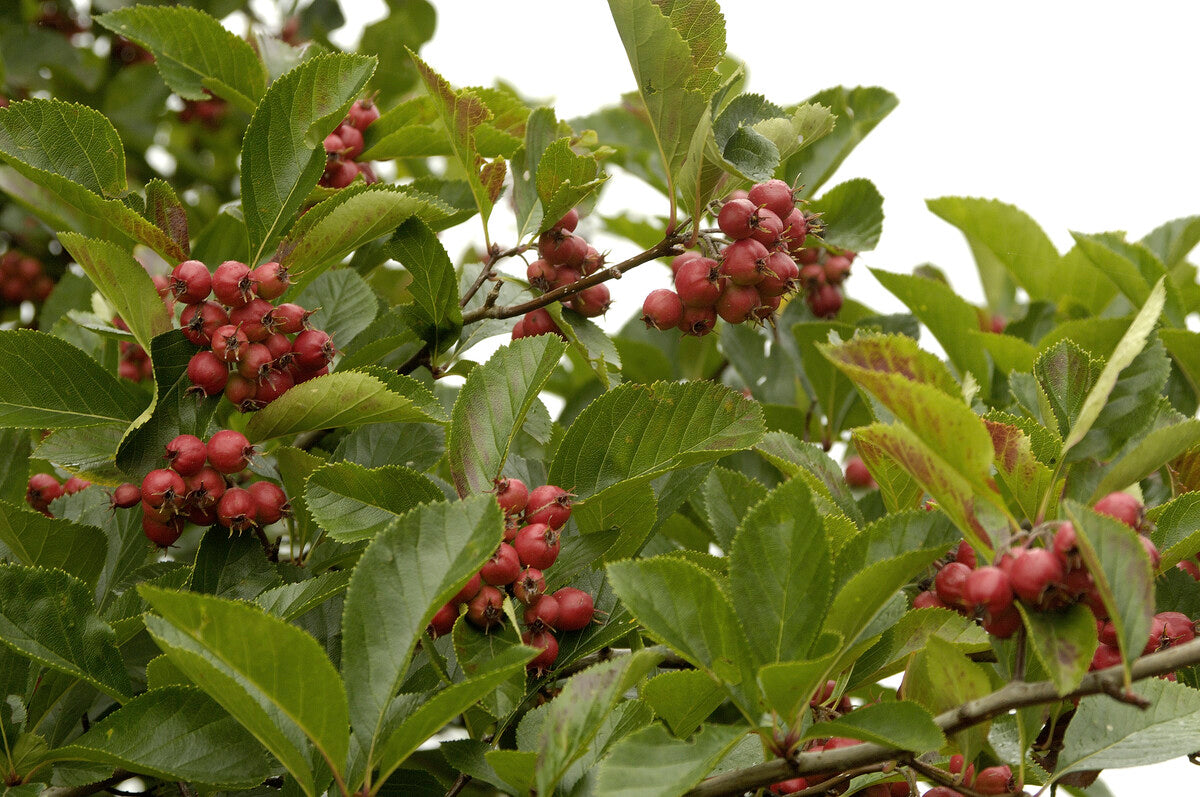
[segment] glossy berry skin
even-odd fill
[[[483,586],[480,590],[467,604],[467,619],[481,629],[486,630],[500,624],[503,619],[503,595],[495,586]]]
[[[1143,515],[1143,506],[1135,497],[1123,492],[1112,492],[1100,499],[1094,506],[1095,511],[1110,516],[1135,529],[1139,528]]]
[[[495,482],[495,495],[498,503],[506,515],[517,514],[525,510],[529,497],[529,490],[522,480],[512,478],[501,478]]]
[[[766,275],[766,266],[770,253],[766,246],[754,239],[747,239],[730,244],[723,250],[720,272],[736,285],[750,286],[759,284]]]
[[[557,559],[561,545],[558,531],[542,523],[534,523],[523,528],[518,532],[512,546],[518,556],[520,564],[529,567],[545,570],[552,566]]]
[[[702,257],[692,259],[680,266],[675,276],[675,288],[684,306],[703,308],[712,307],[721,295],[721,271],[715,260]]]
[[[965,565],[973,570],[977,565],[977,558],[974,550],[966,540],[962,540],[959,544],[955,552],[955,561]]]
[[[526,522],[530,524],[543,523],[554,529],[560,529],[568,521],[571,511],[571,494],[559,487],[552,485],[545,485],[536,488],[529,493],[526,508]]]
[[[1061,560],[1051,551],[1043,548],[1031,548],[1026,550],[1016,558],[1009,569],[1009,575],[1014,593],[1026,602],[1036,603],[1050,586],[1064,581],[1065,573]]]
[[[273,314],[276,332],[290,334],[298,334],[306,328],[307,320],[311,313],[295,303],[285,303],[274,307]]]
[[[611,296],[608,286],[602,284],[598,284],[585,289],[574,296],[570,302],[571,308],[585,317],[595,317],[604,315],[611,304]]]
[[[661,331],[672,329],[678,326],[682,317],[684,308],[682,301],[677,293],[668,289],[657,289],[648,294],[644,301],[642,319],[648,328],[653,327]]]
[[[756,215],[756,221],[752,235],[752,239],[766,246],[775,246],[783,234],[785,227],[783,220],[773,212],[765,208],[760,208]]]
[[[114,490],[112,497],[112,506],[118,508],[130,508],[137,505],[141,500],[141,490],[138,485],[130,483],[123,483]]]
[[[748,192],[748,199],[755,207],[764,207],[774,213],[782,219],[787,217],[795,208],[795,199],[791,188],[784,180],[772,179],[753,185]]]
[[[262,343],[274,330],[275,323],[274,316],[274,307],[270,302],[257,297],[241,307],[233,309],[229,315],[230,323],[240,329],[251,342]]]
[[[938,608],[947,609],[951,607],[943,603],[934,590],[927,590],[920,593],[914,598],[913,605],[913,609],[932,608]]]
[[[207,450],[204,442],[194,435],[184,434],[176,437],[167,444],[165,456],[169,467],[181,476],[191,476],[197,474],[204,466],[207,459]]]
[[[734,240],[749,239],[753,233],[758,209],[755,203],[746,198],[735,198],[725,202],[718,214],[718,226],[725,235]]]
[[[241,412],[250,412],[261,408],[260,404],[254,400],[257,387],[255,380],[246,377],[237,372],[232,372],[229,377],[225,390],[225,397]]]
[[[538,308],[528,313],[523,317],[524,331],[524,336],[530,337],[545,334],[555,334],[562,335],[556,323],[545,308]]]
[[[181,326],[184,334],[194,345],[206,347],[211,344],[212,336],[216,329],[229,323],[229,315],[220,305],[214,302],[203,302],[198,304],[193,304],[186,307],[181,314]]]
[[[235,363],[241,360],[249,344],[246,334],[231,323],[218,328],[213,334],[211,345],[213,354],[224,363]]]
[[[234,487],[226,490],[217,504],[217,517],[219,523],[232,531],[240,531],[254,526],[256,522],[257,510],[257,503],[249,491],[238,487]]]
[[[1009,765],[995,766],[985,768],[978,773],[972,787],[977,791],[983,794],[994,795],[1010,794],[1017,791],[1017,783]]]
[[[260,378],[270,371],[275,358],[268,347],[261,343],[250,343],[242,359],[237,364],[237,373],[249,380],[255,380]]]
[[[968,608],[980,607],[993,616],[999,615],[1012,605],[1013,591],[1008,575],[995,566],[984,566],[970,572],[963,586],[963,599]]]
[[[212,276],[205,265],[197,260],[185,260],[173,269],[169,282],[171,293],[177,301],[192,305],[205,301],[211,292],[212,284]]]
[[[731,284],[726,286],[716,304],[715,308],[719,317],[728,323],[733,324],[741,323],[751,318],[753,311],[759,306],[760,298],[758,291],[751,286]]]
[[[479,592],[483,585],[479,573],[474,573],[467,582],[451,599],[451,603],[457,605],[468,601],[475,597]]]
[[[184,523],[183,517],[173,517],[163,523],[143,515],[142,526],[144,535],[159,548],[167,548],[174,544],[182,534]]]
[[[557,599],[550,595],[542,594],[529,604],[523,614],[523,621],[531,630],[546,629],[556,629],[560,611]]]
[[[282,488],[270,481],[261,480],[247,485],[246,491],[253,497],[256,507],[255,518],[258,525],[265,526],[279,521],[289,512],[290,508],[287,497]]]
[[[165,508],[171,510],[182,503],[186,490],[186,486],[182,477],[173,470],[165,469],[157,469],[149,472],[144,478],[141,486],[142,500],[147,504],[155,508]]]
[[[717,315],[714,307],[685,307],[679,326],[680,331],[689,336],[702,337],[712,332],[716,323]]]
[[[211,466],[205,466],[197,474],[185,478],[186,493],[185,498],[186,502],[194,506],[205,507],[215,506],[217,502],[226,490],[226,483],[223,475]]]
[[[1022,627],[1022,619],[1019,611],[1014,603],[998,615],[985,617],[982,625],[987,632],[998,639],[1009,639]]]
[[[281,296],[291,284],[290,276],[286,268],[280,264],[272,261],[259,266],[252,271],[251,278],[258,283],[257,290],[258,296],[266,300],[273,300]]]
[[[553,225],[553,229],[560,230],[566,232],[574,232],[579,221],[579,213],[577,209],[572,208],[561,218]]]
[[[522,636],[522,642],[531,647],[538,648],[541,652],[525,665],[536,674],[542,674],[549,670],[557,658],[559,650],[558,642],[551,633],[545,630],[533,632],[526,631]]]
[[[256,284],[251,275],[251,270],[247,264],[232,260],[221,263],[214,272],[212,276],[212,291],[218,301],[222,304],[232,308],[240,307],[251,301],[255,295]]]
[[[249,463],[249,459],[255,454],[255,449],[249,443],[245,436],[235,430],[220,430],[209,439],[207,446],[209,464],[217,471],[224,474],[232,474],[242,471]]]
[[[440,608],[434,615],[429,624],[428,630],[431,636],[435,638],[451,633],[453,626],[459,615],[458,610],[456,605],[452,603],[447,603]]]
[[[492,557],[480,568],[480,575],[484,583],[494,586],[505,586],[515,581],[521,573],[521,561],[515,548],[507,543],[501,543]]]
[[[768,296],[781,296],[794,291],[799,279],[799,268],[796,264],[788,255],[781,251],[774,251],[769,254],[765,264],[765,275],[756,287],[761,295]]]
[[[27,497],[31,498],[31,504],[35,501],[47,504],[63,494],[62,484],[53,475],[46,473],[39,473],[30,477],[27,487]]]
[[[310,329],[299,333],[293,342],[293,350],[297,363],[305,369],[316,370],[325,366],[333,359],[334,349],[328,334],[321,330]]]
[[[1072,523],[1066,522],[1058,527],[1053,538],[1052,548],[1065,565],[1076,554],[1077,544],[1077,534]]]
[[[972,571],[967,566],[957,562],[951,562],[941,568],[935,578],[934,582],[937,595],[942,602],[950,606],[963,606],[963,592],[967,578]]]
[[[552,595],[558,603],[559,615],[557,628],[562,631],[571,631],[580,630],[588,626],[594,618],[594,602],[591,595],[579,589],[564,586]]]
[[[546,588],[544,575],[541,570],[532,567],[523,569],[512,583],[514,597],[526,604],[531,604],[544,594]]]

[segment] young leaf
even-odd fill
[[[346,371],[321,376],[291,388],[281,397],[255,413],[247,425],[246,434],[254,442],[325,428],[348,427],[384,422],[443,422],[444,411],[426,387],[415,379],[392,373],[386,382],[377,375],[360,371]]]
[[[989,636],[979,625],[955,612],[931,608],[913,610],[907,613],[894,625],[883,633],[879,641],[856,661],[847,688],[854,689],[866,684],[875,682],[902,669],[905,661],[913,653],[923,648],[930,637],[936,636],[952,644],[964,653],[974,653],[990,649]]]
[[[398,227],[388,244],[389,255],[403,265],[414,278],[408,289],[413,297],[413,303],[405,306],[401,312],[403,320],[419,337],[429,343],[435,353],[444,350],[457,340],[462,327],[462,312],[459,305],[457,280],[452,263],[433,231],[420,218],[412,217]]]
[[[137,590],[160,616],[147,615],[146,628],[173,664],[199,686],[271,752],[295,778],[306,795],[317,795],[306,739],[311,742],[337,777],[344,769],[349,748],[348,716],[345,690],[335,669],[316,640],[300,629],[268,615],[256,606],[203,595],[142,586]]]
[[[0,594],[6,596],[0,608],[0,641],[24,656],[44,666],[85,682],[120,702],[125,701],[132,692],[129,676],[116,646],[114,631],[97,616],[90,587],[62,571],[5,564],[0,566]]]
[[[735,533],[743,518],[750,509],[767,495],[767,490],[761,483],[739,472],[718,466],[712,469],[707,476],[701,493],[707,520],[712,529],[718,545],[725,551],[731,550]]]
[[[318,56],[303,62],[273,83],[257,106],[247,128],[241,151],[241,177],[243,212],[249,237],[252,264],[260,263],[286,230],[310,191],[315,188],[324,168],[326,154],[320,142],[338,125],[375,70],[375,58],[338,53]]]
[[[690,742],[671,736],[663,725],[657,723],[623,738],[612,747],[607,757],[600,762],[597,772],[595,795],[625,797],[668,797],[684,793],[698,784],[713,768],[747,733],[746,727],[708,724]]]
[[[369,539],[398,517],[420,504],[442,500],[444,496],[441,490],[422,474],[404,466],[388,466],[375,469],[368,469],[349,461],[321,466],[308,477],[304,494],[306,503],[315,520],[335,539],[346,542]]]
[[[1183,260],[1200,241],[1200,216],[1189,216],[1164,223],[1143,237],[1139,243],[1154,253],[1167,269],[1171,269]]]
[[[615,388],[591,403],[577,416],[559,446],[548,475],[549,483],[567,486],[584,500],[616,485],[632,481],[645,481],[674,469],[712,460],[754,445],[764,434],[760,407],[724,386],[706,382],[683,383],[627,384]],[[601,450],[597,450],[597,441],[607,441]]]
[[[184,7],[134,6],[94,17],[101,25],[150,50],[164,81],[176,93],[188,100],[208,100],[207,89],[217,96],[230,101],[248,114],[254,111],[258,100],[266,89],[267,78],[266,69],[249,43],[225,29],[217,19],[201,11]]]
[[[1160,571],[1167,571],[1183,560],[1191,558],[1200,548],[1200,492],[1187,492],[1157,508],[1159,512],[1155,517],[1155,526],[1151,536],[1161,554]]]
[[[142,400],[86,354],[59,338],[45,333],[27,330],[0,330],[0,427],[13,428],[61,429],[99,425],[108,422],[130,422],[142,409]]]
[[[355,736],[371,764],[377,761],[389,704],[403,679],[412,651],[436,611],[488,560],[503,536],[503,515],[493,496],[479,495],[460,502],[423,505],[397,519],[392,525],[376,536],[359,561],[346,594],[342,629],[344,654],[342,664]]]
[[[1036,518],[1045,494],[1051,489],[1053,476],[1051,470],[1034,455],[1030,438],[1017,426],[985,419],[985,423],[992,439],[995,455],[996,479],[1005,488],[1025,518]]]
[[[656,715],[664,720],[676,737],[683,739],[690,737],[725,699],[725,690],[707,673],[697,670],[676,670],[662,673],[642,683],[639,690],[639,697],[652,707]]]
[[[829,244],[857,252],[870,251],[878,245],[884,219],[883,198],[873,183],[863,178],[857,178],[839,184],[811,202],[810,210],[822,214],[822,219],[829,227],[823,239]]]
[[[472,369],[454,403],[446,444],[449,467],[459,496],[491,490],[493,480],[501,475],[512,444],[534,402],[565,351],[565,343],[552,335],[543,335],[519,340],[499,349],[485,364]]]
[[[272,771],[263,750],[251,734],[200,689],[189,686],[170,686],[144,692],[113,713],[94,723],[88,731],[68,745],[49,752],[46,761],[86,761],[118,767],[169,780],[194,781],[230,789],[246,789],[260,784]]]
[[[536,179],[537,193],[542,205],[544,226],[555,222],[571,209],[600,188],[607,176],[599,173],[599,165],[594,155],[579,155],[572,151],[569,137],[554,140],[544,151],[539,162]]]
[[[826,634],[821,637],[814,650],[814,658],[766,664],[756,674],[763,696],[765,706],[786,722],[795,723],[808,706],[810,701],[827,681],[832,669],[836,664],[843,640],[840,634]]]
[[[820,522],[809,487],[802,479],[792,479],[780,485],[745,515],[734,539],[729,559],[731,595],[740,612],[750,644],[759,652],[760,660],[767,663],[800,659],[809,653],[820,628],[820,623],[832,593],[832,565],[828,542],[821,533],[814,533]]]
[[[984,668],[969,659],[951,644],[938,637],[930,637],[924,649],[916,653],[910,661],[905,678],[904,698],[919,703],[935,714],[955,708],[968,701],[985,696],[991,692],[991,685]],[[987,724],[980,724],[956,734],[956,742],[964,757],[973,759],[987,739]]]
[[[836,118],[836,124],[830,132],[814,144],[789,157],[782,168],[782,178],[790,184],[803,183],[802,196],[809,199],[828,180],[858,143],[898,105],[898,98],[881,87],[858,87],[851,89],[839,86],[822,91],[806,100],[805,105],[822,106],[829,109]]]
[[[945,738],[930,712],[915,702],[900,701],[863,706],[836,719],[823,721],[811,726],[805,734],[805,738],[846,737],[918,753],[941,748],[945,743]]]
[[[106,533],[99,528],[52,517],[0,500],[0,543],[3,547],[4,558],[40,568],[55,568],[65,571],[91,587],[95,586],[105,563],[108,547]]]

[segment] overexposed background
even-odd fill
[[[869,177],[885,196],[885,230],[878,250],[863,255],[857,263],[902,272],[926,261],[944,268],[959,292],[973,302],[983,301],[973,262],[960,234],[925,209],[925,199],[948,195],[982,196],[1015,204],[1039,222],[1062,252],[1070,247],[1070,232],[1128,231],[1133,240],[1169,219],[1200,213],[1200,158],[1196,145],[1200,108],[1195,85],[1195,32],[1200,29],[1200,2],[1153,2],[1135,6],[1116,2],[897,3],[854,0],[825,3],[723,1],[729,51],[747,62],[752,90],[779,104],[795,103],[830,85],[881,85],[899,96],[900,105],[850,156],[829,185],[854,177]],[[613,102],[636,86],[605,2],[434,0],[440,12],[435,37],[422,51],[423,58],[456,85],[487,85],[502,77],[530,97],[553,99],[560,118],[572,118]],[[1154,767],[1106,772],[1102,779],[1117,797],[1184,793],[1197,770],[1183,759]],[[612,330],[637,312],[647,290],[667,285],[666,271],[648,266],[611,285],[617,302],[604,325]],[[656,196],[619,172],[609,183],[600,211],[634,208],[650,215],[666,211]],[[848,294],[883,311],[900,311],[901,305],[860,267],[846,286]],[[339,42],[353,47],[362,25],[386,13],[382,0],[352,0],[353,22],[339,33]],[[477,221],[445,237],[451,255],[479,237]],[[625,243],[593,239],[618,257],[633,250]],[[493,240],[511,244],[498,209]]]

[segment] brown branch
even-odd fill
[[[481,271],[477,278],[460,299],[460,307],[465,307],[478,291],[486,280],[494,275],[493,267],[501,260],[521,254],[529,249],[529,245],[517,245],[505,250],[501,250],[493,244],[493,251],[489,253]]]
[[[844,748],[799,754],[793,760],[777,759],[708,779],[687,793],[688,797],[719,797],[738,794],[793,777],[822,772],[839,772],[888,761],[911,761],[911,751],[901,751],[871,742]],[[951,735],[1019,708],[1048,704],[1096,694],[1120,695],[1123,702],[1140,700],[1126,691],[1123,668],[1119,666],[1087,674],[1077,689],[1065,695],[1059,695],[1053,682],[1012,682],[991,694],[969,702],[937,716],[935,722],[945,734]],[[1200,664],[1200,638],[1179,646],[1140,658],[1132,663],[1132,680],[1140,680],[1173,672],[1183,667]]]

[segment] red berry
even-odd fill
[[[996,616],[1008,609],[1013,603],[1013,590],[1008,575],[995,566],[984,566],[970,572],[963,586],[963,598],[968,608],[981,607],[991,615]]]
[[[208,269],[202,262],[195,260],[185,260],[173,269],[170,279],[170,290],[175,299],[189,305],[197,304],[205,301],[211,292],[212,284],[212,276]]]
[[[684,334],[697,337],[702,337],[710,333],[715,326],[717,315],[714,307],[685,307],[680,321],[679,328]]]
[[[263,376],[270,371],[275,358],[268,347],[261,343],[250,343],[247,348],[246,352],[237,365],[237,373],[249,380],[256,380]]]
[[[1152,566],[1152,570],[1157,571],[1161,562],[1161,556],[1157,548],[1150,537],[1142,535],[1139,538]]]
[[[185,499],[188,504],[202,508],[214,507],[226,490],[225,480],[222,473],[207,465],[194,475],[185,478],[186,495]]]
[[[229,315],[230,323],[240,329],[245,335],[249,341],[261,343],[274,331],[275,320],[274,313],[275,307],[265,299],[257,298],[240,307],[233,309]]]
[[[527,632],[522,635],[522,642],[541,651],[538,655],[525,665],[536,674],[546,673],[553,664],[557,658],[559,649],[557,641],[551,633],[544,631]]]
[[[39,473],[32,476],[29,480],[27,487],[26,500],[32,507],[41,511],[45,511],[50,503],[63,494],[63,488],[59,481],[51,474]]]
[[[221,430],[214,434],[207,443],[208,459],[211,466],[218,471],[225,474],[231,474],[239,472],[248,466],[250,459],[256,452],[245,436],[235,430]]]
[[[672,259],[669,265],[672,273],[673,280],[681,267],[688,262],[703,257],[702,253],[694,251],[687,251],[680,255]]]
[[[1139,528],[1144,515],[1144,507],[1135,497],[1123,492],[1112,492],[1100,499],[1094,506],[1095,511],[1110,516],[1135,529]]]
[[[974,550],[965,539],[959,543],[955,553],[955,561],[964,564],[973,570],[977,565],[977,558]]]
[[[181,315],[181,324],[184,335],[195,345],[205,347],[209,346],[216,329],[229,323],[229,315],[220,305],[214,302],[204,302],[197,304],[191,304],[184,308]]]
[[[595,612],[592,596],[581,590],[569,587],[563,587],[553,594],[558,604],[559,616],[557,623],[557,628],[562,631],[571,631],[583,629],[592,622]]]
[[[521,565],[544,570],[552,566],[557,559],[560,549],[560,536],[559,532],[543,523],[534,523],[521,529],[511,547],[516,551]]]
[[[233,531],[240,531],[254,526],[256,522],[257,510],[257,503],[251,493],[245,489],[234,487],[226,490],[217,504],[217,516],[219,523]]]
[[[574,232],[577,226],[579,219],[578,209],[572,208],[560,219],[553,225],[552,229],[557,229],[566,232]]]
[[[459,615],[458,610],[456,605],[452,603],[447,603],[438,610],[430,621],[428,629],[431,636],[435,638],[451,633],[453,626]]]
[[[240,307],[251,301],[255,295],[256,282],[252,279],[250,267],[244,263],[231,260],[220,264],[212,275],[212,291],[216,298],[221,304],[234,308]]]
[[[951,562],[941,568],[937,574],[934,582],[937,595],[942,602],[950,606],[963,606],[963,592],[967,578],[972,571],[966,565],[956,562]]]
[[[122,508],[130,508],[137,505],[141,500],[141,490],[138,485],[131,483],[123,483],[114,490],[112,496],[112,506]]]
[[[804,244],[807,233],[807,225],[803,213],[798,208],[794,208],[786,217],[782,217],[785,227],[783,238],[787,243],[788,250],[791,255],[796,256],[804,249]]]
[[[529,567],[521,571],[513,584],[513,595],[523,603],[530,604],[536,601],[545,591],[546,587],[544,575],[541,570]]]
[[[233,363],[241,360],[249,343],[247,336],[237,327],[231,324],[227,324],[217,329],[213,334],[211,345],[212,351],[222,362]]]
[[[364,130],[372,123],[379,118],[380,113],[377,107],[368,99],[363,99],[355,102],[348,111],[347,118],[350,124],[358,130]]]
[[[516,549],[512,546],[502,542],[490,560],[483,565],[480,571],[480,576],[485,583],[494,586],[506,586],[517,579],[521,571],[521,562]]]
[[[1097,620],[1097,633],[1098,641],[1102,644],[1109,645],[1115,647],[1119,645],[1116,629],[1113,623],[1108,620]]]
[[[795,197],[790,186],[782,180],[772,179],[752,186],[748,192],[748,199],[754,206],[766,208],[781,218],[786,218],[795,208]]]
[[[1037,603],[1045,592],[1053,585],[1063,583],[1065,572],[1061,560],[1052,552],[1043,548],[1029,548],[1017,556],[1009,569],[1009,575],[1014,593],[1023,600],[1030,603]]]
[[[163,523],[148,516],[142,516],[142,527],[144,535],[157,546],[164,549],[174,544],[182,534],[184,523],[184,518],[178,516],[170,518]]]
[[[559,231],[551,230],[542,234],[539,238],[539,254],[548,262],[557,266],[566,266],[573,269],[582,269],[587,253],[588,244],[584,239],[571,233],[566,233]]]
[[[668,289],[657,289],[648,294],[643,304],[643,314],[642,319],[648,328],[653,327],[663,331],[675,328],[679,325],[684,310],[682,302],[678,294]]]
[[[291,360],[292,345],[290,340],[285,334],[276,332],[267,337],[263,342],[270,353],[273,361],[279,368],[285,367]]]
[[[849,275],[851,266],[851,262],[847,257],[835,255],[828,258],[824,265],[825,278],[828,283],[835,285],[842,283]]]
[[[545,260],[540,258],[533,261],[527,266],[526,275],[527,281],[535,288],[541,291],[549,291],[551,284],[556,280],[556,267],[552,265]]]
[[[279,332],[289,334],[297,334],[306,328],[308,318],[313,313],[293,303],[285,303],[277,306],[273,309],[274,327]]]
[[[843,296],[836,286],[824,284],[819,286],[813,291],[807,294],[806,300],[813,314],[819,318],[831,318],[836,317],[843,303]]]
[[[745,322],[759,305],[760,299],[758,291],[752,286],[729,284],[724,288],[715,308],[718,316],[728,323],[735,324]]]
[[[207,457],[207,450],[204,442],[198,437],[188,434],[183,434],[176,437],[166,445],[165,457],[169,467],[182,476],[191,476],[197,474],[204,467]]]
[[[473,574],[463,587],[452,597],[450,603],[456,605],[467,602],[478,594],[483,585],[479,572]]]
[[[564,266],[560,266],[555,268],[552,278],[549,284],[551,290],[572,285],[576,282],[581,279],[581,272],[571,267]]]
[[[808,291],[812,292],[821,286],[826,284],[825,274],[824,269],[819,265],[811,264],[800,267],[798,280]]]
[[[559,530],[566,523],[570,516],[572,494],[555,485],[545,485],[534,489],[529,494],[526,507],[526,522],[532,524],[542,523]]]
[[[772,246],[776,245],[783,233],[785,228],[784,222],[778,215],[766,208],[760,208],[756,215],[756,221],[752,235],[752,239],[766,246]]]
[[[1106,669],[1121,664],[1121,655],[1118,647],[1105,644],[1100,644],[1094,654],[1089,669],[1094,670]]]
[[[545,308],[538,308],[528,313],[523,317],[524,331],[523,337],[531,337],[546,334],[562,335],[556,323]]]
[[[333,134],[341,139],[343,146],[340,152],[345,159],[352,160],[357,159],[362,154],[364,146],[364,139],[362,133],[357,129],[349,125],[343,123],[336,128]]]
[[[336,155],[341,153],[345,150],[346,144],[336,131],[327,135],[322,143],[326,153]]]
[[[560,611],[557,599],[551,595],[543,594],[536,597],[527,607],[523,614],[523,621],[531,630],[546,629],[553,629],[557,627]]]
[[[598,284],[585,289],[574,296],[570,302],[571,308],[585,317],[596,317],[604,314],[612,303],[610,291],[606,285]]]
[[[716,262],[709,258],[702,257],[692,259],[680,266],[675,276],[675,287],[684,307],[711,308],[721,295],[721,271]]]
[[[721,274],[727,276],[735,285],[757,285],[766,275],[767,263],[770,253],[765,245],[754,239],[746,239],[729,245],[722,251]]]
[[[754,202],[744,198],[735,198],[725,202],[718,214],[718,226],[725,235],[732,239],[739,240],[750,238],[754,231],[754,226],[758,208]]]
[[[302,367],[309,370],[316,370],[325,366],[334,358],[335,350],[328,334],[321,330],[309,329],[297,335],[292,347],[297,363]]]
[[[1180,612],[1161,612],[1156,616],[1164,622],[1163,637],[1166,646],[1172,646],[1188,642],[1195,638],[1195,624],[1188,616]]]
[[[270,371],[259,378],[253,399],[258,405],[263,406],[270,403],[294,386],[296,379],[287,371]]]
[[[597,250],[593,247],[589,245],[583,262],[580,268],[582,272],[585,276],[594,273],[604,267],[605,263],[605,257]]]
[[[1065,522],[1058,527],[1053,538],[1052,546],[1054,551],[1066,565],[1070,562],[1077,550],[1077,535],[1072,523]]]
[[[359,173],[359,167],[352,161],[336,157],[327,163],[325,171],[319,184],[336,189],[344,188],[352,184]]]
[[[997,615],[984,617],[983,628],[990,634],[999,639],[1008,639],[1021,627],[1022,622],[1020,613],[1014,602],[1006,610]]]
[[[262,405],[254,400],[258,388],[255,380],[247,378],[234,371],[229,377],[225,390],[225,397],[241,412],[249,412],[261,409]]]
[[[217,514],[215,505],[211,506],[200,506],[185,502],[181,515],[187,518],[187,520],[198,526],[211,526],[217,523]]]
[[[467,619],[478,627],[485,630],[500,624],[503,619],[503,595],[495,586],[483,586],[480,590],[467,604]]]
[[[797,777],[775,783],[770,785],[769,790],[777,795],[786,795],[809,788],[809,781],[803,777]]]
[[[952,608],[941,600],[933,590],[925,590],[917,595],[914,599],[913,604],[913,609],[932,608],[940,608],[947,609]]]
[[[282,488],[270,481],[261,480],[247,485],[246,491],[253,497],[256,506],[255,518],[258,525],[265,526],[277,522],[290,512],[290,506],[287,497]]]
[[[291,284],[291,279],[286,267],[276,262],[269,262],[259,266],[252,271],[251,278],[258,283],[257,292],[260,297],[267,300],[273,300],[281,296]]]
[[[529,496],[529,490],[522,480],[512,478],[500,478],[495,483],[495,493],[497,501],[506,515],[519,513],[525,510]]]
[[[777,250],[770,253],[765,264],[765,275],[756,287],[763,296],[780,296],[795,291],[799,276],[799,268],[796,264],[786,253]]]
[[[183,478],[173,470],[165,469],[157,469],[149,472],[143,480],[141,486],[142,500],[149,506],[171,512],[183,503],[186,487]]]

